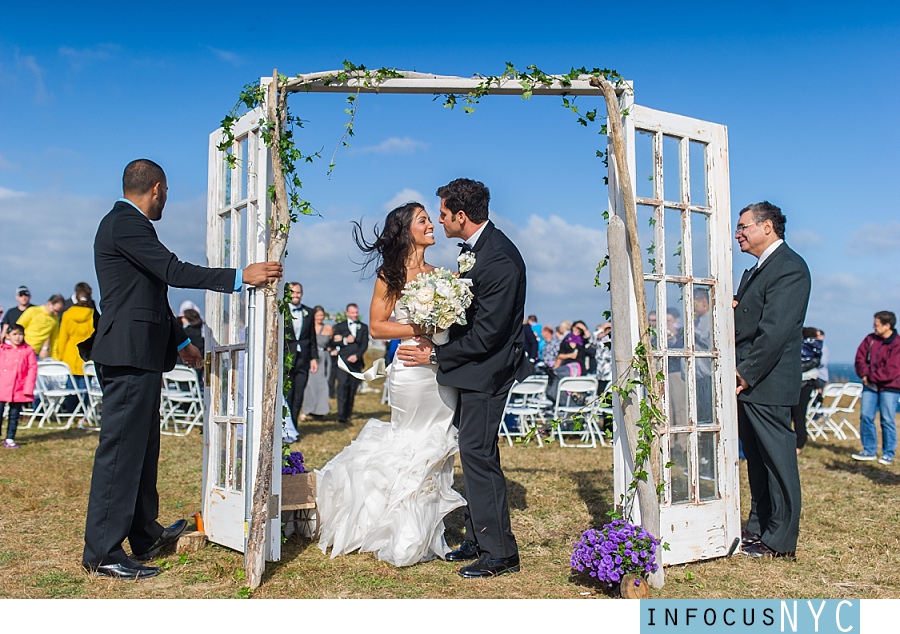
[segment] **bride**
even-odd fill
[[[354,441],[317,472],[317,502],[320,518],[320,550],[332,547],[331,558],[354,551],[373,552],[378,559],[399,566],[406,566],[445,555],[450,550],[444,538],[443,517],[466,502],[452,487],[454,456],[458,450],[453,417],[457,401],[457,389],[438,385],[436,379],[437,365],[405,366],[398,360],[388,368],[391,415],[389,423],[371,418]],[[409,202],[388,213],[383,229],[371,245],[363,238],[360,224],[353,229],[357,246],[368,256],[368,263],[379,263],[370,312],[370,334],[382,340],[400,339],[405,341],[426,333],[421,326],[410,323],[406,310],[399,302],[404,285],[421,273],[436,269],[425,262],[425,249],[435,243],[432,223],[421,203]]]

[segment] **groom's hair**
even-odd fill
[[[469,219],[474,223],[479,224],[488,220],[488,211],[490,196],[489,190],[483,183],[465,178],[461,178],[452,181],[443,187],[438,188],[436,195],[442,199],[446,208],[455,214],[460,211],[464,211]]]

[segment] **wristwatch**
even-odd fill
[[[437,358],[436,347],[432,347],[429,357],[429,363],[433,365],[437,365]]]

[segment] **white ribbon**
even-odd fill
[[[370,368],[362,373],[350,371],[343,358],[338,357],[338,367],[355,378],[365,381],[373,381],[379,378],[390,375],[391,366],[386,366],[385,362],[383,358],[378,358]]]

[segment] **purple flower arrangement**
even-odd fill
[[[301,452],[291,452],[288,454],[283,456],[282,465],[282,475],[302,474],[307,472],[307,471],[304,465],[304,458]]]
[[[640,526],[633,525],[623,520],[616,520],[604,526],[601,530],[589,529],[582,534],[581,539],[575,543],[570,567],[579,572],[588,571],[590,576],[611,585],[621,582],[624,575],[633,574],[638,578],[634,584],[639,585],[643,575],[657,571],[656,552],[661,542]]]

